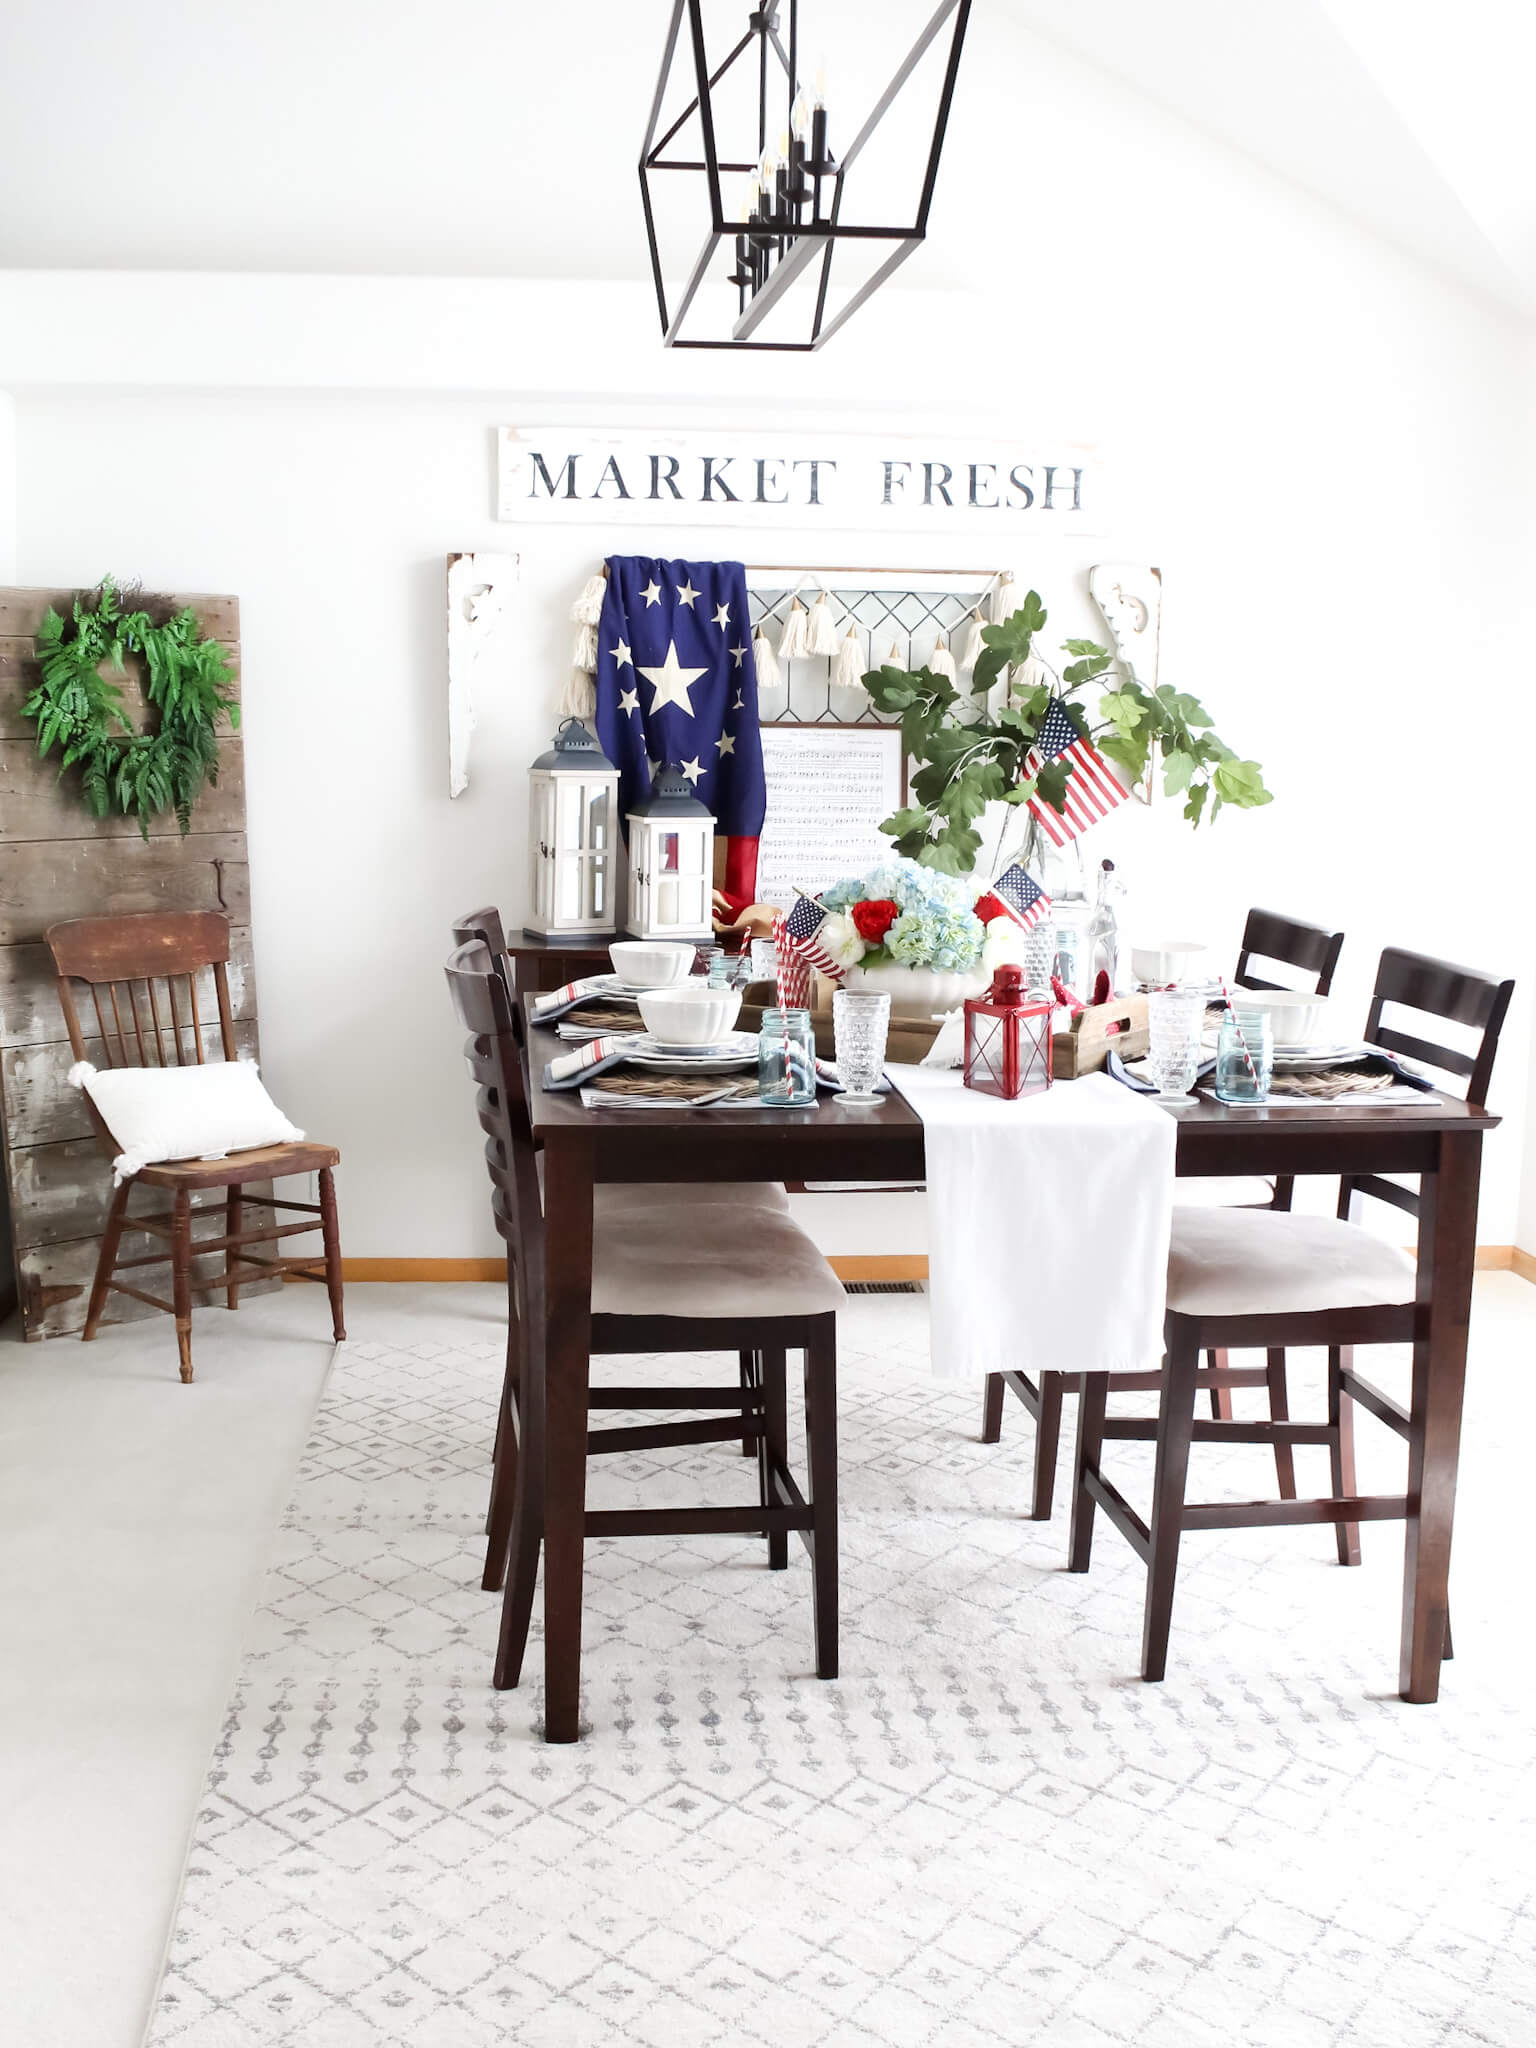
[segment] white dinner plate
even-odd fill
[[[719,1046],[709,1047],[663,1043],[647,1032],[637,1035],[626,1045],[626,1059],[639,1065],[682,1072],[709,1072],[734,1070],[754,1064],[758,1056],[758,1038],[753,1033],[736,1032],[728,1034]]]

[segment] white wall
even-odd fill
[[[345,1243],[354,1255],[447,1255],[492,1249],[467,1088],[439,974],[451,914],[487,898],[522,912],[523,767],[546,738],[569,635],[564,607],[598,555],[643,538],[498,527],[490,517],[491,429],[540,403],[570,417],[923,427],[962,423],[1097,441],[1116,497],[1115,529],[1101,541],[1045,544],[1003,533],[990,553],[1039,585],[1062,632],[1094,631],[1082,573],[1096,558],[1152,558],[1166,573],[1164,675],[1206,696],[1227,739],[1263,759],[1278,800],[1193,837],[1169,809],[1120,815],[1097,837],[1130,879],[1132,932],[1200,931],[1231,953],[1244,908],[1257,901],[1345,927],[1341,999],[1361,1011],[1380,945],[1403,942],[1521,975],[1522,990],[1495,1096],[1511,1123],[1490,1145],[1481,1238],[1511,1241],[1524,1103],[1530,935],[1500,883],[1521,871],[1525,825],[1518,802],[1481,803],[1483,749],[1458,721],[1517,716],[1535,619],[1525,571],[1535,526],[1524,335],[1508,314],[1404,258],[1294,190],[1066,62],[1028,78],[1034,135],[1016,215],[1000,205],[987,301],[924,302],[887,291],[817,360],[662,356],[640,292],[365,280],[0,279],[0,381],[17,390],[22,580],[89,583],[107,567],[158,584],[238,593],[242,601],[254,918],[267,1071],[291,1115],[343,1147]],[[505,694],[483,710],[468,795],[451,805],[444,771],[443,555],[486,545],[521,551],[523,580],[505,636]],[[880,564],[896,550],[877,539],[670,531],[655,551]],[[970,566],[978,543],[902,541],[897,564]],[[112,322],[78,320],[87,290],[115,307]]]
[[[0,576],[9,581],[15,576],[18,538],[15,457],[15,400],[7,393],[0,390]]]

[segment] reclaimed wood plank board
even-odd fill
[[[95,1137],[83,1092],[69,1085],[66,1078],[74,1058],[67,1040],[0,1048],[0,1086],[5,1104],[7,1141],[17,1153],[27,1148]],[[235,1026],[235,1038],[241,1057],[255,1061],[258,1056],[257,1029],[253,1020]],[[99,1067],[109,1064],[104,1047],[96,1040],[86,1040],[86,1059]],[[216,1019],[208,1031],[209,1058],[221,1058]],[[191,1033],[183,1033],[189,1047]]]
[[[9,588],[0,588],[0,638],[33,637],[46,612],[51,608],[67,619],[77,598],[84,594],[81,589]],[[240,633],[238,598],[205,594],[145,593],[157,597],[164,596],[177,611],[190,606],[197,616],[205,636],[238,640]]]
[[[18,1288],[26,1335],[30,1338],[77,1336],[83,1322],[100,1243],[92,1237],[24,1249],[19,1255]],[[222,1305],[225,1296],[217,1284],[223,1254],[195,1255],[192,1266],[194,1306]],[[146,1319],[157,1312],[127,1296],[110,1295],[102,1326]],[[129,1279],[149,1291],[169,1296],[169,1268],[145,1267]],[[125,1232],[122,1242],[123,1257],[140,1257],[162,1248],[148,1232]],[[283,1283],[278,1279],[241,1282],[241,1295],[271,1292]],[[177,1374],[175,1342],[167,1341],[166,1371],[173,1380]],[[307,1239],[288,1240],[286,1250],[296,1243],[307,1248]]]
[[[0,948],[0,1048],[64,1041],[67,1036],[51,957],[45,945],[39,941]],[[256,1019],[257,999],[250,927],[236,924],[231,929],[231,955],[227,968],[232,1014],[237,1023]],[[198,983],[199,1015],[205,1023],[217,1020],[217,1006],[211,976],[203,975]]]
[[[30,740],[0,740],[0,842],[7,843],[142,836],[138,818],[118,812],[101,819],[90,815],[81,801],[78,769],[71,768],[58,775],[51,762],[47,776],[39,777],[36,749]],[[244,748],[238,739],[220,740],[218,783],[206,786],[195,807],[195,823],[199,832],[241,832],[244,824]],[[180,837],[176,817],[166,814],[150,822],[150,837]]]
[[[259,1052],[244,825],[243,746],[234,734],[219,743],[225,771],[195,808],[192,833],[182,837],[173,819],[156,821],[145,840],[132,818],[93,819],[79,803],[77,787],[36,753],[35,734],[21,707],[39,677],[34,635],[50,606],[68,617],[76,591],[0,588],[0,1140],[5,1148],[0,1194],[0,1311],[13,1275],[27,1338],[65,1334],[82,1326],[112,1179],[110,1161],[83,1114],[83,1100],[65,1079],[71,1061],[51,960],[42,941],[47,926],[70,917],[178,910],[220,910],[231,919],[230,989],[239,1048],[253,1056]],[[225,647],[239,677],[239,605],[233,598],[193,594],[170,600],[195,611],[205,632]],[[142,663],[130,657],[122,676],[124,717],[139,730],[148,723]],[[108,1320],[138,1319],[154,1310],[114,1296]],[[199,991],[199,1013],[207,1024],[217,1018],[211,975]],[[140,1255],[158,1247],[150,1234],[134,1230],[124,1242]],[[134,1195],[135,1210],[163,1208],[161,1197],[148,1188]],[[146,1268],[154,1292],[162,1269]],[[209,1216],[204,1230],[217,1235],[217,1218]]]
[[[249,904],[244,833],[193,833],[187,837],[56,840],[0,844],[0,947],[40,939],[47,925],[68,917],[180,909],[220,909],[237,922],[249,922]]]

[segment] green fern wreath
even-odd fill
[[[205,639],[190,607],[156,620],[139,597],[139,608],[128,610],[113,579],[105,578],[98,591],[74,602],[70,623],[50,608],[35,635],[42,677],[22,709],[37,725],[39,754],[61,754],[60,774],[77,765],[85,806],[98,818],[116,811],[135,816],[146,840],[151,820],[173,811],[183,835],[189,830],[192,807],[205,785],[218,781],[217,724],[222,715],[238,728],[239,706],[229,687],[234,676],[221,646]],[[153,732],[136,732],[124,714],[121,687],[100,669],[107,661],[121,674],[126,653],[144,657],[147,698],[156,718]]]

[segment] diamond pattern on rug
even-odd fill
[[[1394,1694],[1401,1535],[1367,1526],[1362,1570],[1338,1570],[1328,1529],[1190,1538],[1185,1547],[1167,1683],[1137,1680],[1142,1572],[1102,1525],[1091,1575],[1063,1571],[1065,1525],[1023,1521],[1032,1432],[1011,1405],[1001,1446],[978,1443],[979,1398],[927,1380],[922,1301],[850,1299],[842,1327],[843,1677],[813,1678],[808,1564],[770,1575],[757,1539],[596,1542],[588,1558],[583,1744],[543,1747],[538,1684],[497,1696],[488,1685],[499,1603],[477,1587],[501,1342],[485,1290],[465,1290],[466,1309],[430,1339],[389,1310],[356,1312],[307,1448],[196,1827],[152,2048],[619,2048],[716,2048],[1010,2048],[1134,2042],[1141,2048],[1523,2048],[1536,2038],[1536,1739],[1519,1652],[1449,1665],[1439,1707],[1408,1709]],[[751,1500],[756,1467],[717,1445],[600,1461],[591,1478],[593,1505]],[[1201,1490],[1254,1498],[1274,1477],[1264,1451],[1196,1449]],[[731,1361],[647,1361],[642,1378],[734,1376]],[[1363,1483],[1394,1483],[1391,1444],[1362,1446]],[[1321,1398],[1300,1359],[1295,1413]],[[1148,1479],[1144,1449],[1121,1445],[1121,1469]]]

